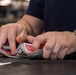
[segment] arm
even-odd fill
[[[16,42],[19,43],[21,43],[25,41],[28,34],[36,36],[36,35],[40,34],[43,30],[43,21],[41,20],[42,18],[41,8],[40,10],[42,4],[42,0],[31,0],[29,6],[28,11],[27,9],[27,14],[24,15],[20,20],[15,23],[5,24],[7,25],[2,25],[0,29],[0,48],[2,48],[2,46],[6,43],[7,39],[10,46],[10,49],[12,53],[15,51],[16,47]],[[28,14],[30,15],[27,15]],[[31,15],[33,16],[30,16]],[[33,17],[34,16],[36,17]]]
[[[10,46],[10,49],[12,53],[15,51],[16,47],[16,42],[19,43],[21,43],[25,41],[28,34],[36,36],[37,35],[42,32],[43,28],[43,21],[39,19],[32,16],[26,15],[24,15],[20,20],[15,23],[11,23],[4,25],[1,26],[0,31],[0,50],[5,43],[6,43],[7,39]]]
[[[41,33],[42,33],[43,29],[43,21],[42,20],[32,16],[28,15],[24,15],[17,23],[19,23],[25,26],[28,34],[35,35],[35,36]]]

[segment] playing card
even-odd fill
[[[12,54],[11,54],[9,46],[3,46],[3,49],[0,49],[0,53],[5,56],[7,57],[16,58],[24,58],[22,57],[27,58],[41,57],[42,55],[42,49],[41,49],[34,51],[32,45],[33,44],[25,43],[21,43],[17,48],[12,56]]]
[[[25,55],[26,54],[34,52],[34,51],[31,44],[25,43],[21,43],[17,48],[14,54],[23,53],[23,51]]]
[[[33,44],[23,43],[23,45],[25,49],[28,53],[30,53],[34,52],[32,45]]]

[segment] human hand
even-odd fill
[[[14,52],[16,49],[16,42],[19,43],[20,43],[26,40],[27,33],[26,30],[25,26],[22,25],[18,23],[12,23],[5,25],[1,26],[0,31],[0,50],[6,42],[8,39],[8,41],[10,47],[11,53],[15,53]]]
[[[43,48],[43,58],[48,59],[58,59],[56,58],[62,59],[67,55],[76,51],[76,37],[73,32],[63,31],[65,32],[47,32],[43,34],[39,35],[36,37],[31,36],[29,35],[27,36],[27,40],[32,43],[33,47],[35,50],[39,49],[39,47],[43,44],[45,44]]]

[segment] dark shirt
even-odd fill
[[[76,28],[76,0],[31,0],[30,3],[29,7],[26,13],[27,14],[31,15],[38,18],[43,20],[44,22],[44,30],[47,31],[74,31]]]

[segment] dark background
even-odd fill
[[[5,24],[8,23],[15,22],[21,18],[23,16],[27,9],[29,4],[29,0],[4,0],[0,0],[0,26]],[[10,1],[10,3],[8,2]],[[3,4],[3,2],[4,2],[4,3]]]

